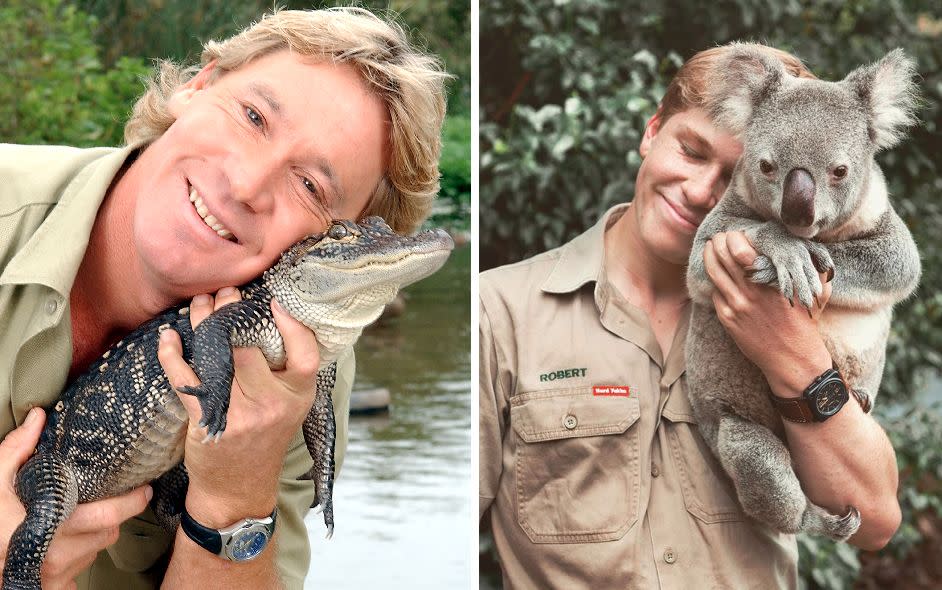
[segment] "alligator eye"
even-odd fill
[[[842,165],[835,168],[832,173],[836,179],[840,179],[844,178],[847,174],[848,170],[847,166]]]
[[[333,239],[338,240],[343,238],[347,236],[348,232],[347,228],[343,224],[339,223],[334,223],[330,228],[328,232],[328,236]]]
[[[764,174],[771,174],[774,170],[774,165],[769,161],[764,159],[760,159],[759,163],[760,171]]]

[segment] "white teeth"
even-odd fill
[[[195,187],[191,187],[189,198],[193,204],[197,212],[207,226],[214,230],[220,237],[231,241],[235,241],[232,233],[221,224],[218,219],[211,215],[202,198],[196,190]]]

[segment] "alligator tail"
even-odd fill
[[[328,539],[333,535],[334,525],[332,495],[335,466],[334,454],[335,450],[336,427],[331,395],[336,379],[336,363],[331,363],[319,371],[317,378],[317,390],[314,403],[305,420],[302,428],[308,450],[314,463],[306,478],[315,482],[315,513],[323,511]]]
[[[26,508],[26,517],[10,538],[3,574],[3,590],[41,590],[40,569],[51,541],[57,528],[75,509],[78,499],[78,486],[72,469],[61,456],[55,453],[39,453],[30,458],[16,475],[16,492]]]

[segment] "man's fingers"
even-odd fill
[[[6,435],[0,444],[0,482],[12,482],[14,475],[19,468],[32,454],[36,447],[45,422],[45,413],[40,407],[34,407],[28,414],[23,424]]]
[[[119,526],[123,522],[143,511],[153,494],[152,488],[148,485],[136,489],[123,495],[78,505],[75,510],[59,529],[64,534],[79,534],[98,533],[104,530]]]
[[[225,287],[216,293],[214,311],[219,309],[224,306],[237,301],[241,301],[241,294],[239,290],[233,287]]]
[[[200,380],[183,358],[182,353],[182,345],[179,335],[172,329],[165,329],[160,335],[158,351],[158,359],[171,385],[175,390],[179,391],[181,387],[187,386],[194,387],[200,384]],[[195,417],[197,422],[202,414],[198,400],[191,395],[178,393],[179,398],[184,405],[191,419]]]
[[[205,294],[199,294],[191,300],[189,316],[190,316],[191,327],[194,329],[207,317],[211,314],[214,308],[214,301],[211,295]]]
[[[719,257],[718,252],[718,246],[712,239],[706,243],[704,250],[704,264],[706,272],[719,293],[726,299],[736,296],[739,292],[739,289],[729,272]]]
[[[273,299],[271,307],[276,325],[284,340],[287,362],[285,369],[282,373],[282,379],[298,391],[307,391],[314,382],[320,361],[317,341],[314,333],[308,328],[293,318]]]
[[[733,260],[741,267],[745,269],[752,266],[759,254],[752,245],[745,233],[738,231],[734,231],[726,234],[726,244],[729,252]]]
[[[730,242],[738,232],[716,234],[711,241],[714,245],[714,253],[719,263],[722,265],[733,284],[737,286],[740,292],[747,281],[745,274],[745,268],[735,258],[730,247]],[[737,245],[741,246],[741,242]],[[754,256],[750,263],[754,260]]]

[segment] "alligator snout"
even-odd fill
[[[805,227],[810,226],[814,220],[814,209],[815,181],[809,172],[802,168],[793,168],[785,178],[781,212],[782,220],[786,225]]]

